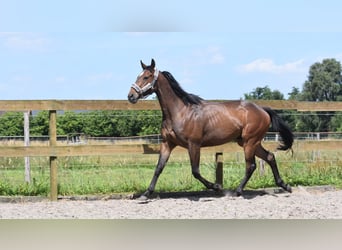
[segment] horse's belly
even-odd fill
[[[201,145],[204,147],[208,146],[212,146],[221,145],[236,140],[241,136],[240,133],[236,132],[231,134],[226,135],[222,134],[222,135],[217,134],[219,135],[204,136],[203,140]]]

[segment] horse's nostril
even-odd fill
[[[132,103],[136,103],[137,102],[137,98],[134,97],[134,94],[129,94],[128,96],[128,100]]]

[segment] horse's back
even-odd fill
[[[243,100],[236,100],[231,101],[225,101],[221,103],[228,109],[228,110],[232,112],[236,111],[238,113],[244,113],[244,115],[248,115],[250,117],[254,115],[255,116],[259,116],[259,120],[260,119],[265,116],[268,117],[267,113],[263,108],[256,104],[252,102]]]
[[[207,102],[205,105],[206,116],[205,129],[206,138],[214,139],[215,142],[225,142],[238,139],[243,137],[248,138],[257,134],[263,134],[268,130],[270,123],[270,117],[261,107],[252,102],[240,100],[232,100],[234,101],[214,102]]]
[[[260,117],[258,118],[262,118],[259,116],[268,116],[266,112],[265,112],[263,108],[252,102],[243,100],[228,100],[230,101],[216,102],[207,102],[207,105],[212,107],[211,108],[213,109],[213,107],[221,107],[222,111],[233,116],[238,119],[240,118],[241,121],[246,119],[247,118],[256,115]]]

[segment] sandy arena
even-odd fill
[[[51,202],[46,199],[38,201],[31,201],[22,199],[6,198],[2,197],[0,204],[0,218],[5,219],[106,219],[298,219],[342,219],[342,190],[336,190],[330,187],[295,187],[292,194],[283,192],[278,189],[268,189],[264,191],[246,191],[243,197],[234,197],[228,190],[225,195],[220,196],[214,193],[208,192],[204,192],[196,194],[158,194],[155,198],[144,201],[136,199],[113,199],[113,197],[99,197],[95,198],[88,197],[78,198],[64,197],[57,202]]]

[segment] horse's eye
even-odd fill
[[[143,79],[146,80],[150,77],[145,76]]]

